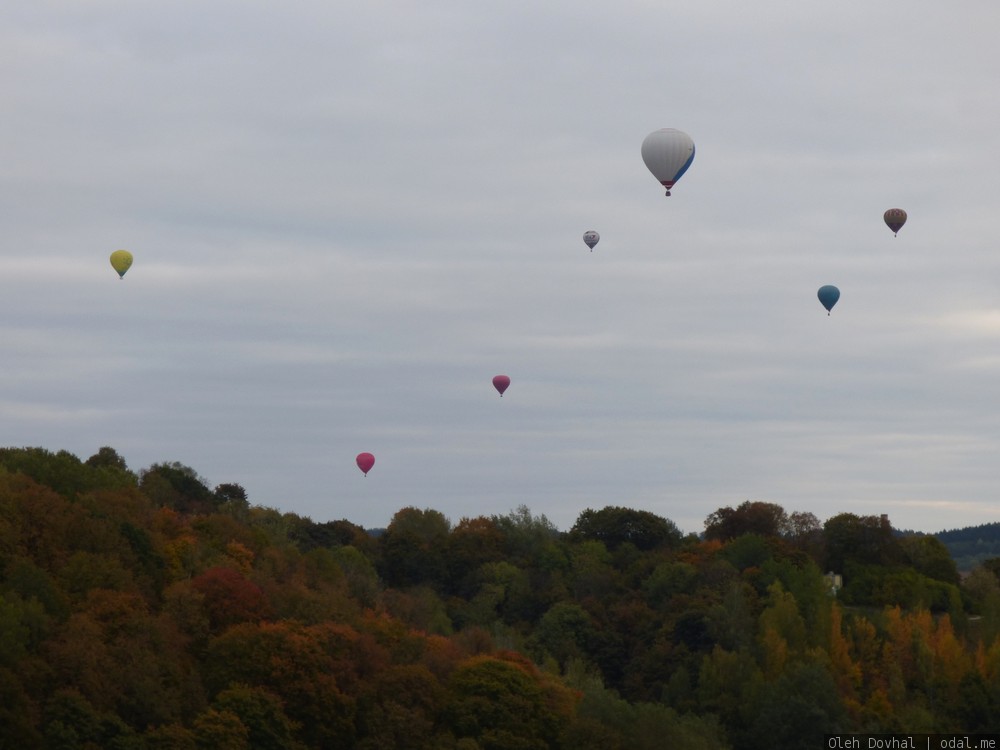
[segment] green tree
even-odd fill
[[[720,508],[708,516],[705,521],[705,539],[725,541],[749,533],[765,536],[782,536],[790,530],[787,512],[780,506],[772,503],[747,500],[736,508],[728,507]]]
[[[561,538],[558,530],[544,514],[534,516],[526,505],[520,505],[516,510],[505,516],[492,516],[492,520],[504,535],[506,558],[516,564],[522,566],[538,562],[542,559],[559,556],[553,554],[553,544]]]
[[[824,525],[824,538],[826,554],[825,569],[841,573],[848,562],[879,565],[893,565],[903,560],[903,554],[887,516],[859,516],[849,513],[841,513],[827,520]]]
[[[222,512],[227,513],[243,520],[247,519],[250,506],[247,491],[241,485],[234,483],[218,484],[213,491],[213,504]]]
[[[482,750],[546,750],[554,746],[572,714],[572,704],[569,692],[564,689],[546,685],[530,664],[487,656],[479,656],[468,660],[457,667],[449,682],[450,699],[446,711],[448,725],[456,737],[474,739]]]
[[[533,630],[528,642],[529,648],[536,651],[541,662],[546,654],[552,657],[563,669],[572,660],[586,659],[589,650],[592,645],[595,627],[589,614],[578,604],[571,602],[560,602],[553,605],[545,614]]]
[[[98,709],[75,690],[65,688],[55,691],[48,701],[44,712],[46,747],[68,748],[86,750],[97,748],[138,748],[138,739],[134,731],[115,713]]]
[[[442,513],[430,509],[424,510],[408,507],[397,512],[380,539],[381,555],[381,575],[390,586],[408,586],[424,584],[439,588],[445,584],[448,578],[446,554],[450,530],[450,522]]]
[[[451,588],[454,593],[467,596],[474,590],[476,572],[485,564],[503,560],[505,542],[504,535],[493,519],[481,516],[474,518],[463,518],[451,531],[448,543],[447,558]]]
[[[128,469],[125,459],[121,456],[111,447],[104,446],[99,449],[97,453],[89,457],[86,461],[86,465],[94,468],[103,467],[116,469],[127,473]]]
[[[238,717],[245,729],[248,745],[255,750],[295,750],[301,746],[295,739],[296,726],[287,716],[280,698],[266,689],[242,684],[235,684],[217,695],[211,706],[221,713],[228,712]]]
[[[623,544],[630,543],[640,550],[646,551],[662,547],[673,548],[678,546],[683,536],[675,524],[671,521],[647,511],[636,510],[615,506],[608,506],[600,510],[587,509],[581,513],[570,532],[570,540],[593,540],[602,542],[610,550],[614,550]]]
[[[823,735],[847,731],[849,724],[834,683],[828,671],[819,664],[801,663],[780,674],[774,681],[761,683],[757,691],[748,697],[749,704],[747,714],[749,720],[743,729],[734,732],[734,746],[764,750],[810,750],[823,745]]]
[[[197,717],[194,723],[194,731],[197,747],[201,750],[252,750],[249,739],[250,735],[249,731],[236,714],[230,711],[220,711],[213,708],[209,708]]]
[[[218,499],[195,470],[178,462],[153,465],[140,473],[139,489],[156,505],[168,507],[184,513],[209,513],[216,507]]]
[[[85,492],[101,489],[111,489],[134,486],[135,478],[132,474],[117,467],[84,464],[79,458],[64,450],[54,453],[41,448],[2,448],[0,452],[0,465],[12,472],[19,472],[50,488],[64,497],[71,498]]]
[[[899,543],[906,560],[917,572],[929,578],[954,585],[959,585],[960,577],[954,561],[944,544],[934,537],[925,535],[914,535],[900,538]]]

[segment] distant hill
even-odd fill
[[[1000,557],[1000,522],[993,522],[984,524],[939,532],[934,535],[948,550],[960,571],[970,571],[987,559]]]

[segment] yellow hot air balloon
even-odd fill
[[[113,252],[110,256],[110,262],[114,270],[118,273],[121,279],[124,275],[129,269],[133,262],[133,255],[127,250],[120,249]]]

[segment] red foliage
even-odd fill
[[[268,616],[270,609],[269,604],[260,587],[232,568],[224,567],[213,567],[192,580],[192,587],[204,596],[204,606],[213,632],[218,632],[234,624],[242,622],[258,622]]]

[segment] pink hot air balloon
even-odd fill
[[[509,386],[511,381],[509,377],[505,375],[498,375],[493,378],[492,383],[502,398],[505,391]]]
[[[364,452],[357,455],[356,460],[357,466],[361,469],[365,476],[372,468],[375,462],[375,458],[373,454],[366,452]]]

